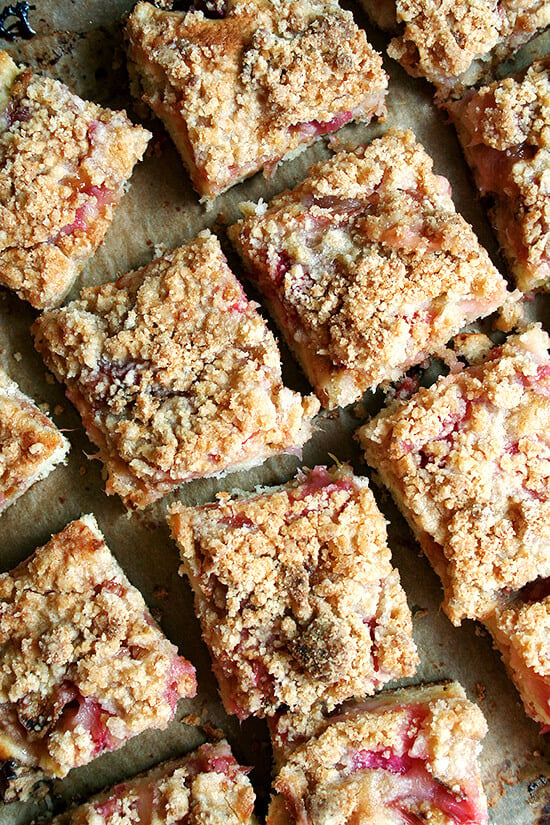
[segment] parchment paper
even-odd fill
[[[127,514],[118,498],[105,496],[100,462],[87,458],[97,451],[84,434],[80,419],[35,352],[29,330],[36,313],[13,294],[0,289],[0,363],[30,396],[47,406],[57,424],[68,433],[72,446],[68,464],[55,470],[0,517],[0,569],[10,570],[74,517],[93,511],[110,547],[131,581],[140,589],[170,639],[198,667],[198,698],[179,703],[177,718],[166,731],[142,734],[119,751],[105,755],[54,785],[54,805],[61,808],[170,756],[181,754],[220,733],[227,736],[240,762],[254,767],[251,776],[263,812],[269,799],[270,751],[266,724],[254,719],[241,724],[224,713],[193,608],[190,588],[178,574],[178,555],[164,519],[168,504],[176,498],[190,504],[212,500],[218,490],[252,489],[258,484],[278,484],[290,479],[301,462],[291,457],[274,459],[253,471],[190,484],[140,514]],[[390,545],[414,614],[414,633],[422,661],[413,682],[456,677],[485,713],[489,726],[481,760],[492,825],[548,825],[550,818],[550,742],[527,717],[487,633],[470,621],[455,629],[439,609],[442,588],[387,494],[375,488],[378,501],[389,522]],[[208,212],[200,205],[177,154],[159,122],[147,122],[155,136],[145,159],[138,167],[102,246],[69,295],[75,298],[82,286],[107,281],[150,260],[156,251],[176,246],[206,227],[223,230],[223,225],[240,217],[238,202],[270,197],[299,180],[313,161],[330,156],[326,142],[321,141],[291,163],[283,164],[269,181],[258,175],[219,198]],[[126,108],[134,121],[122,48],[121,18],[132,6],[131,0],[42,0],[29,16],[37,34],[31,41],[0,42],[14,57],[65,81],[76,93],[115,108]],[[379,135],[390,125],[410,126],[435,160],[435,170],[451,180],[455,202],[503,271],[493,236],[475,194],[453,130],[432,103],[432,88],[426,83],[409,78],[399,66],[386,58],[385,65],[390,77],[387,125],[349,126],[339,132],[341,144],[353,146]],[[365,418],[382,407],[383,393],[367,394],[360,416],[351,409],[323,415],[318,431],[303,453],[303,464],[332,463],[332,456],[351,462],[361,474],[369,474],[352,434]],[[32,803],[0,806],[0,825],[29,824],[39,809]],[[311,391],[283,346],[285,381],[296,390]],[[383,51],[386,37],[371,28],[358,6],[345,1],[375,47]],[[528,310],[550,330],[549,296],[538,296]],[[523,65],[549,49],[550,37],[544,35],[521,53]],[[230,254],[230,262],[239,275],[239,263]]]

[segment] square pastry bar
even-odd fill
[[[111,111],[81,99],[60,82],[34,73],[28,68],[17,66],[6,52],[0,51],[0,284],[10,288],[37,308],[49,307],[60,303],[88,258],[93,255],[105,235],[135,164],[143,155],[150,135],[145,129],[132,125],[124,112]]]
[[[495,610],[484,619],[485,626],[491,633],[509,674],[520,694],[527,714],[542,725],[542,733],[550,733],[550,577],[541,577],[526,585],[517,592],[504,594]]]
[[[234,757],[227,742],[222,741],[215,744],[206,744],[184,757],[162,764],[139,776],[119,784],[81,805],[55,817],[51,825],[138,825],[180,825],[191,822],[195,825],[257,825],[253,814],[255,795],[246,770],[240,767]]]
[[[46,477],[56,465],[65,459],[69,448],[69,443],[53,423],[36,405],[31,399],[21,392],[17,384],[0,368],[0,513],[12,503],[36,482]]]
[[[58,379],[66,383],[68,396],[80,412],[89,437],[98,447],[108,472],[107,493],[119,493],[127,507],[143,507],[189,480],[257,465],[270,456],[287,451],[298,451],[311,434],[311,419],[319,408],[315,397],[304,398],[282,385],[280,357],[274,338],[227,265],[216,237],[205,231],[194,240],[111,283],[83,290],[81,298],[61,309],[44,312],[34,326],[37,347]]]
[[[269,204],[246,205],[248,216],[228,229],[230,237],[244,260],[250,279],[257,284],[288,343],[325,406],[330,408],[359,400],[365,390],[398,378],[409,368],[440,349],[462,326],[497,309],[507,298],[506,285],[470,227],[455,210],[448,181],[432,172],[432,161],[410,131],[390,130],[385,136],[353,152],[340,152],[328,161],[312,166],[306,179],[293,190],[282,193]]]
[[[224,706],[239,717],[273,715],[282,706],[305,711],[319,699],[332,706],[348,698],[374,692],[389,680],[413,674],[418,660],[411,633],[411,617],[396,569],[392,568],[384,520],[365,479],[354,476],[346,466],[329,470],[319,467],[299,474],[297,479],[281,487],[237,499],[221,493],[216,503],[193,508],[177,504],[170,509],[169,524],[180,549],[184,571],[190,580],[205,641],[209,647]]]
[[[361,4],[375,23],[395,34],[387,49],[389,55],[399,61],[411,76],[425,78],[435,85],[438,99],[460,96],[466,88],[475,84],[502,62],[510,57],[536,33],[550,25],[550,0],[520,0],[513,2],[506,0],[411,0],[385,0],[381,3],[374,0],[361,0]]]
[[[105,751],[116,749],[133,736],[149,728],[165,728],[174,715],[178,698],[196,695],[195,668],[178,653],[153,620],[140,593],[128,581],[107,547],[92,515],[73,522],[11,572],[0,575],[0,750],[2,789],[6,799],[28,797],[37,781],[65,776],[72,768],[86,764]]]
[[[484,362],[439,379],[435,385],[416,394],[408,401],[385,409],[358,432],[367,459],[390,490],[444,584],[444,609],[456,625],[465,617],[485,619],[508,593],[550,573],[550,337],[535,325],[519,335],[511,336],[502,347],[494,348]]]
[[[327,134],[352,121],[368,121],[374,116],[384,115],[387,80],[380,57],[367,42],[365,32],[357,27],[350,12],[342,10],[334,0],[197,0],[188,11],[161,9],[148,2],[138,2],[129,19],[126,32],[131,73],[135,80],[135,90],[164,123],[179,150],[197,192],[208,200],[262,168],[270,173],[281,159],[296,154],[322,135]]]
[[[462,687],[456,681],[389,691],[356,705],[345,705],[330,713],[318,705],[308,717],[300,714],[284,714],[271,725],[276,764],[274,793],[267,817],[267,825],[354,823],[396,825],[430,822],[439,825],[484,825],[488,822],[487,805],[477,758],[487,727],[480,709],[468,700]]]
[[[522,77],[505,79],[468,94],[461,100],[448,104],[448,110],[455,124],[467,160],[471,167],[480,192],[488,202],[490,216],[500,244],[519,288],[525,292],[550,287],[550,59],[530,67]]]

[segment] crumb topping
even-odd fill
[[[183,568],[192,585],[205,639],[210,648],[226,709],[240,716],[274,714],[281,705],[305,710],[319,699],[331,706],[351,696],[372,692],[389,679],[413,673],[417,658],[411,635],[411,618],[397,572],[392,569],[384,522],[365,479],[358,479],[346,467],[329,471],[318,469],[279,489],[241,500],[220,495],[217,504],[194,508],[173,505],[168,519],[182,555]]]
[[[359,432],[369,462],[376,468],[400,505],[443,581],[445,589],[445,610],[456,624],[464,617],[479,618],[491,610],[500,591],[509,588],[516,590],[539,576],[550,576],[550,443],[547,435],[550,425],[550,364],[548,335],[536,326],[518,336],[511,336],[501,349],[494,350],[484,363],[439,380],[432,388],[422,390],[407,404],[383,411]]]
[[[143,775],[123,783],[54,819],[51,825],[129,825],[136,822],[136,813],[140,817],[149,817],[148,821],[155,821],[160,816],[164,825],[177,825],[191,816],[197,825],[252,825],[256,821],[253,814],[255,796],[251,784],[242,768],[236,762],[227,743],[223,741],[212,745],[206,744],[183,758],[162,764]]]
[[[373,114],[383,114],[387,80],[380,57],[367,42],[365,33],[356,26],[350,12],[342,10],[335,0],[226,0],[221,18],[211,20],[201,11],[184,12],[158,9],[150,3],[138,2],[128,22],[129,55],[142,87],[144,99],[165,123],[188,163],[197,191],[211,197],[266,164],[273,164],[301,145],[351,119],[370,120]],[[334,117],[344,120],[333,124]]]
[[[142,128],[131,124],[124,112],[114,112],[78,98],[61,82],[35,74],[29,69],[18,67],[5,52],[0,52],[0,262],[2,282],[39,309],[60,302],[86,259],[93,253],[103,238],[133,167],[143,154],[150,134]]]
[[[323,404],[330,406],[350,403],[381,382],[396,379],[410,366],[420,362],[447,342],[465,323],[492,312],[506,299],[506,285],[470,227],[454,209],[448,180],[433,173],[431,160],[409,131],[390,130],[384,137],[355,152],[343,152],[311,168],[305,182],[275,198],[267,208],[264,204],[228,230],[253,279],[257,281],[286,337],[316,389]]]
[[[349,823],[374,820],[386,806],[406,819],[432,819],[439,822],[442,812],[451,817],[440,821],[458,821],[459,807],[464,806],[462,821],[487,822],[486,803],[480,780],[477,758],[487,727],[481,711],[467,700],[462,688],[456,682],[442,686],[427,686],[380,694],[379,698],[348,709],[327,720],[319,731],[287,753],[274,784],[275,790],[284,796],[288,813],[323,825],[334,822]],[[266,821],[273,825],[278,817],[271,819],[271,808]],[[280,724],[287,725],[283,715]]]
[[[550,280],[550,136],[550,60],[532,65],[523,78],[508,78],[484,87],[474,94],[449,105],[467,159],[472,167],[481,192],[495,200],[490,214],[499,239],[522,291],[548,287]]]
[[[514,3],[507,0],[442,0],[395,0],[396,19],[402,29],[400,35],[392,40],[388,48],[388,54],[399,61],[411,75],[426,78],[436,85],[439,97],[458,94],[481,78],[496,63],[507,58],[539,30],[550,24],[550,3],[545,0],[536,4],[526,0]],[[370,0],[362,0],[367,10],[374,5]]]
[[[12,759],[27,766],[39,766],[47,776],[65,776],[72,767],[86,763],[103,751],[112,749],[146,728],[164,728],[172,717],[178,697],[195,695],[194,667],[182,659],[154,622],[139,592],[131,586],[106,546],[93,517],[88,516],[70,524],[11,573],[0,575],[0,715],[2,719],[0,754],[3,759]]]
[[[196,239],[113,283],[84,290],[80,299],[61,309],[44,313],[35,324],[36,345],[57,378],[67,384],[67,393],[81,414],[89,436],[98,446],[109,473],[107,492],[120,494],[127,506],[142,507],[191,478],[218,474],[249,464],[259,463],[271,455],[302,446],[311,433],[310,420],[319,408],[315,398],[304,398],[282,385],[280,357],[274,338],[227,265],[216,237],[204,231]]]
[[[41,412],[31,400],[20,392],[16,384],[0,368],[0,512],[10,504],[32,484],[49,473],[55,464],[63,460],[69,448],[68,442],[46,415]]]

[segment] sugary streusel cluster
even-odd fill
[[[63,308],[43,313],[34,326],[36,345],[57,378],[67,384],[67,394],[79,411],[91,440],[96,443],[109,473],[107,493],[118,493],[129,507],[143,507],[192,478],[215,475],[257,464],[274,454],[301,447],[311,434],[311,420],[319,406],[315,398],[304,398],[282,385],[280,356],[273,336],[227,265],[216,237],[205,231],[194,240],[112,283],[83,290],[82,297]]]
[[[206,744],[182,758],[165,763],[134,779],[123,783],[54,819],[51,825],[129,825],[138,821],[161,822],[165,825],[177,825],[192,818],[194,822],[212,825],[255,825],[256,820],[253,814],[255,795],[250,781],[233,756],[227,742],[221,741],[215,744]]]
[[[331,715],[318,706],[308,718],[297,714],[286,714],[274,722],[272,733],[276,763],[275,792],[267,817],[267,825],[289,825],[294,822],[334,823],[423,821],[487,823],[487,805],[481,782],[477,756],[487,727],[480,710],[468,700],[461,686],[455,682],[383,693],[358,705],[345,706]]]
[[[201,9],[187,11],[159,9],[149,2],[139,2],[128,20],[127,31],[129,59],[142,97],[166,125],[187,166],[197,192],[209,199],[261,168],[272,169],[285,156],[307,146],[320,135],[331,132],[347,122],[384,114],[387,80],[380,57],[368,43],[364,31],[357,27],[350,12],[342,10],[335,0],[226,0],[211,17]]]
[[[331,706],[350,697],[371,693],[390,679],[413,673],[417,658],[411,635],[411,619],[397,571],[392,568],[384,522],[366,480],[354,476],[347,467],[330,470],[318,467],[279,489],[242,499],[219,496],[218,503],[195,508],[173,505],[168,519],[181,551],[184,569],[194,590],[196,610],[210,651],[226,709],[242,718],[251,714],[272,715],[282,706],[306,711],[319,699]]]
[[[72,767],[85,764],[105,750],[111,750],[145,729],[167,727],[179,698],[196,694],[194,668],[177,654],[176,648],[167,640],[153,620],[139,592],[128,581],[108,549],[92,515],[73,522],[16,569],[0,576],[0,752],[3,760],[12,760],[25,768],[38,768],[46,777],[65,776]]]
[[[550,158],[550,59],[531,66],[522,78],[508,78],[484,87],[460,100],[449,104],[448,108],[456,126],[466,158],[471,166],[481,193],[493,201],[490,215],[501,246],[520,289],[526,292],[536,289],[548,289],[550,282],[550,185],[549,178]]]
[[[448,181],[432,172],[432,161],[410,131],[390,130],[385,136],[354,152],[342,152],[311,168],[305,181],[266,204],[250,207],[251,214],[230,228],[229,235],[245,261],[250,278],[257,282],[289,345],[295,353],[323,404],[329,408],[358,400],[365,390],[400,377],[409,368],[439,350],[462,326],[497,309],[507,298],[506,284],[466,221],[455,210]]]
[[[64,460],[69,449],[69,443],[48,417],[40,411],[31,399],[24,395],[4,371],[0,368],[0,513],[9,506],[33,484],[48,475],[56,464]]]
[[[0,283],[12,289],[36,308],[49,307],[60,303],[88,258],[94,253],[103,238],[134,166],[144,153],[150,134],[141,127],[132,125],[124,112],[114,112],[79,98],[60,82],[17,66],[5,52],[0,51]]]
[[[363,7],[378,25],[391,30],[399,29],[399,35],[388,45],[388,54],[400,62],[411,75],[426,78],[435,85],[440,99],[459,95],[467,88],[475,84],[497,64],[508,58],[537,32],[550,25],[550,2],[546,0],[535,3],[525,0],[511,3],[506,0],[431,0],[385,0],[381,3],[374,0],[361,0]]]

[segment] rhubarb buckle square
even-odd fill
[[[540,30],[550,25],[550,0],[509,2],[505,0],[411,0],[361,0],[362,5],[375,23],[397,35],[388,44],[388,55],[400,62],[410,75],[428,79],[436,88],[436,99],[443,100],[451,96],[458,97],[469,87],[474,85],[485,76],[494,72],[499,63],[513,56],[516,51]]]
[[[36,346],[59,381],[65,382],[69,399],[75,404],[108,472],[107,492],[119,494],[127,507],[142,508],[191,479],[222,474],[259,464],[272,455],[299,450],[312,433],[311,420],[320,407],[314,397],[304,398],[282,385],[280,358],[275,339],[228,267],[216,237],[205,231],[194,240],[111,283],[83,290],[81,298],[65,307],[44,312],[34,325]]]
[[[374,116],[384,116],[387,81],[380,56],[370,47],[364,31],[357,27],[350,12],[341,9],[336,0],[196,0],[187,12],[171,8],[172,2],[161,9],[148,2],[139,2],[131,13],[126,29],[130,72],[134,79],[134,93],[145,101],[166,126],[188,170],[196,191],[207,201],[263,167],[268,175],[281,159],[296,154],[324,134],[328,134],[353,121],[367,122]]]
[[[271,716],[283,707],[306,711],[319,699],[331,707],[350,697],[372,693],[391,679],[412,675],[418,660],[412,636],[411,615],[386,540],[385,520],[378,509],[366,479],[357,477],[345,466],[328,470],[322,467],[300,473],[294,482],[240,499],[220,494],[216,503],[193,508],[177,504],[170,509],[169,522],[183,561],[182,570],[188,577],[194,592],[196,607],[226,710],[242,719],[250,715]]]
[[[488,821],[487,803],[480,777],[478,756],[487,727],[480,709],[468,700],[462,687],[456,681],[389,691],[356,705],[345,706],[330,714],[318,706],[309,718],[299,714],[282,715],[271,727],[277,768],[273,796],[267,818],[267,825],[290,825],[297,822],[331,825],[335,823],[416,823],[425,822],[485,825]]]
[[[65,459],[71,445],[48,417],[36,405],[31,399],[21,392],[16,383],[10,379],[4,371],[0,368],[0,513],[10,505],[36,482],[46,477],[56,465]]]
[[[132,125],[124,112],[111,111],[81,99],[60,82],[34,73],[30,69],[17,66],[6,52],[0,51],[0,282],[37,308],[59,305],[87,260],[92,256],[104,237],[134,166],[144,152],[151,134],[141,127]]]
[[[149,728],[165,728],[174,715],[178,698],[195,696],[196,687],[194,667],[178,653],[153,620],[140,593],[130,584],[107,547],[92,515],[73,522],[11,572],[0,575],[0,753],[5,799],[28,797],[37,781],[65,776],[72,768],[85,764],[106,751],[118,748],[133,736]]]
[[[134,825],[138,823],[148,824],[177,825],[192,821],[194,825],[258,825],[253,813],[255,795],[247,773],[236,761],[227,742],[223,740],[214,744],[205,744],[183,757],[162,764],[139,776],[123,782],[84,803],[54,818],[51,825]]]
[[[521,334],[510,336],[503,346],[494,348],[484,362],[439,379],[431,388],[421,390],[409,401],[385,409],[358,432],[368,462],[375,468],[399,506],[444,585],[444,609],[456,625],[465,617],[483,619],[495,609],[507,592],[518,590],[538,577],[550,577],[550,337],[534,325]]]
[[[448,180],[432,172],[432,161],[410,131],[391,130],[383,137],[353,152],[340,152],[326,162],[313,165],[303,183],[273,199],[271,203],[245,204],[246,217],[229,228],[229,235],[243,260],[250,279],[257,285],[288,344],[297,357],[323,405],[330,408],[358,401],[366,390],[399,378],[406,370],[436,352],[466,324],[497,309],[508,296],[505,283],[469,225],[455,210]]]
[[[550,149],[548,136],[550,132],[550,58],[530,67],[522,77],[504,79],[470,93],[461,100],[449,103],[447,107],[456,127],[465,156],[472,169],[477,185],[489,208],[489,214],[500,244],[519,289],[526,293],[550,287]]]

